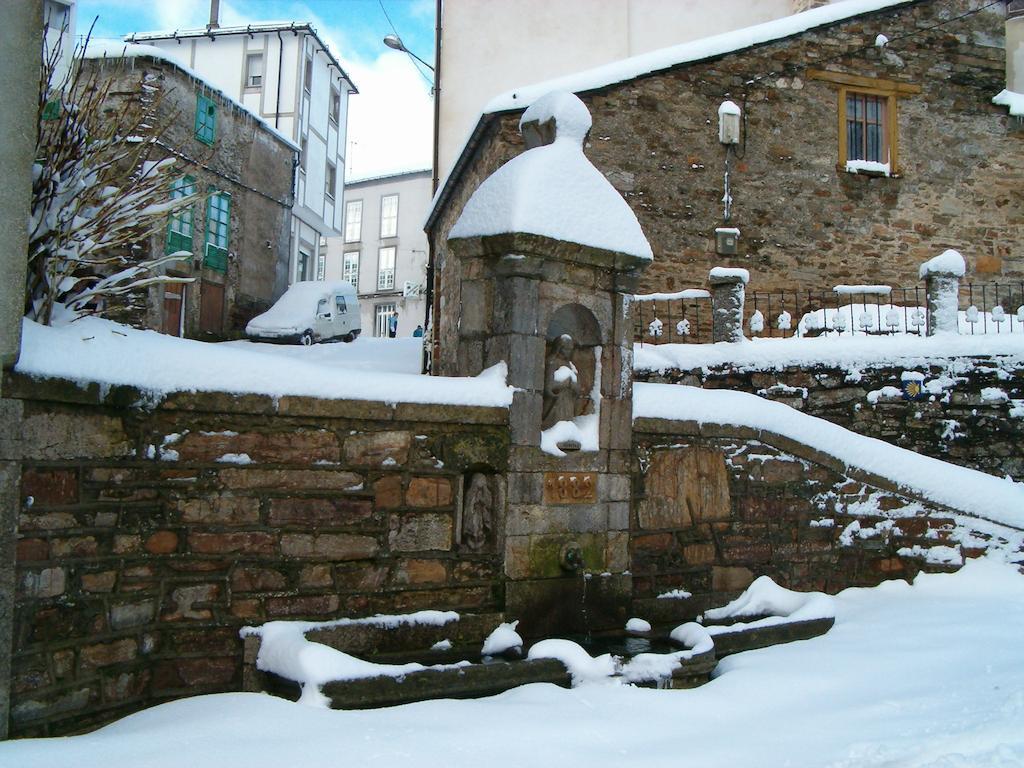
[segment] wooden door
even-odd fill
[[[162,333],[177,336],[183,336],[183,320],[184,316],[186,283],[167,283],[163,285],[164,292]]]
[[[200,324],[200,332],[220,334],[223,330],[224,300],[224,284],[203,280],[201,289]]]

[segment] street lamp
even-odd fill
[[[398,35],[390,34],[383,38],[384,45],[395,50],[407,53],[433,72],[435,68],[411,51],[407,49]]]

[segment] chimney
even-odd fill
[[[207,29],[212,30],[219,29],[220,0],[210,0],[210,17]]]
[[[1006,61],[1006,89],[1016,93],[1024,93],[1024,0],[1009,0],[1007,7],[1007,15],[1005,29]]]

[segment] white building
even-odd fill
[[[393,312],[398,312],[398,336],[410,336],[418,325],[424,325],[425,309],[424,289],[426,276],[427,238],[422,226],[431,200],[431,170],[425,169],[348,182],[345,186],[345,221],[343,239],[329,240],[326,273],[327,280],[344,279],[355,285],[360,299],[363,335],[386,336],[387,320]]]
[[[43,21],[45,32],[45,48],[47,52],[55,51],[58,45],[61,50],[61,56],[55,69],[53,83],[57,84],[61,82],[66,74],[74,55],[76,42],[75,34],[76,30],[76,7],[75,0],[43,0]]]
[[[220,27],[214,24],[205,29],[133,34],[126,40],[156,46],[174,54],[215,87],[234,98],[301,148],[299,167],[294,170],[294,201],[291,231],[289,281],[322,278],[326,255],[325,238],[338,237],[342,223],[348,96],[359,91],[309,23],[268,23],[236,27]]]
[[[787,16],[830,0],[595,0],[442,0],[440,16],[441,41],[438,65],[438,175],[443,182],[490,99],[514,88],[548,80],[665,47]]]

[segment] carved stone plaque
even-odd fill
[[[564,472],[546,472],[544,478],[544,494],[543,499],[545,504],[572,504],[593,503],[597,501],[596,489],[597,479],[596,473]]]

